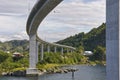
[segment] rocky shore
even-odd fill
[[[61,73],[59,74],[65,73],[78,71],[78,69],[68,68],[66,69],[53,69],[43,70],[39,70],[39,73],[42,74],[48,74]],[[4,72],[3,71],[2,76],[26,76],[26,70],[20,71],[19,69],[18,71],[12,72]]]
[[[10,72],[4,72],[3,71],[2,76],[26,76],[26,70],[22,71],[18,70],[20,71]]]

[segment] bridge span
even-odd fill
[[[63,52],[64,48],[68,49],[72,51],[77,50],[73,47],[64,45],[62,45],[54,43],[52,43],[45,41],[40,38],[39,37],[37,34],[37,30],[40,24],[47,15],[63,0],[38,0],[34,6],[29,16],[26,27],[27,34],[29,35],[29,43],[30,47],[29,54],[29,68],[27,70],[27,74],[38,74],[38,69],[37,71],[36,65],[38,61],[38,46],[40,43],[41,47],[41,61],[43,60],[44,54],[44,45],[47,45],[48,52],[50,52],[50,46],[54,46],[54,52],[57,52],[57,47],[61,47],[61,55],[63,55]]]

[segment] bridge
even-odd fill
[[[106,0],[106,27],[107,25],[106,32],[106,45],[107,63],[106,69],[107,75],[106,80],[120,80],[120,49],[119,50],[120,46],[120,1],[118,0]],[[43,40],[37,35],[37,31],[38,27],[43,20],[50,12],[52,10],[63,0],[38,0],[32,10],[29,16],[27,23],[27,30],[26,28],[27,33],[29,36],[30,51],[29,52],[29,68],[27,70],[27,74],[38,74],[38,72],[36,68],[36,64],[38,60],[38,41],[41,45],[41,54],[42,56],[41,61],[43,58],[43,49],[44,44],[47,44],[48,46],[48,53],[50,50],[50,45],[55,46],[55,53],[56,51],[56,47],[61,47],[61,54],[63,54],[63,48],[67,48],[73,50],[75,50],[75,48],[69,46],[61,45],[53,43],[50,43]]]
[[[57,51],[57,47],[61,48],[61,55],[63,55],[64,49],[65,47],[68,51],[68,49],[72,51],[71,52],[75,50],[75,48],[70,46],[62,45],[54,43],[47,42],[43,40],[40,38],[39,37],[37,34],[37,30],[40,24],[47,15],[63,0],[38,0],[34,7],[33,8],[29,16],[27,23],[26,29],[27,33],[29,36],[30,49],[29,54],[29,69],[27,69],[27,74],[38,74],[38,70],[36,69],[36,65],[38,62],[38,46],[40,43],[41,47],[41,61],[43,60],[44,52],[44,45],[45,45],[49,46],[47,48],[48,54],[50,51],[50,46],[54,46],[54,50],[55,54]]]

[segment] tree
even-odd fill
[[[84,47],[83,46],[79,46],[77,49],[77,52],[81,54],[85,53],[84,52]]]
[[[106,49],[104,47],[98,46],[94,49],[94,53],[93,56],[94,60],[96,60],[105,61],[106,59]]]
[[[0,52],[0,63],[6,60],[9,56],[8,54],[1,51]]]

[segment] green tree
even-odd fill
[[[96,46],[98,47],[94,49],[94,55],[93,56],[94,60],[96,60],[105,61],[106,59],[106,51],[104,47],[98,46]]]
[[[79,46],[77,49],[77,53],[83,54],[84,52],[84,47],[83,46]]]
[[[0,63],[6,60],[9,56],[8,54],[1,51],[0,52]]]

